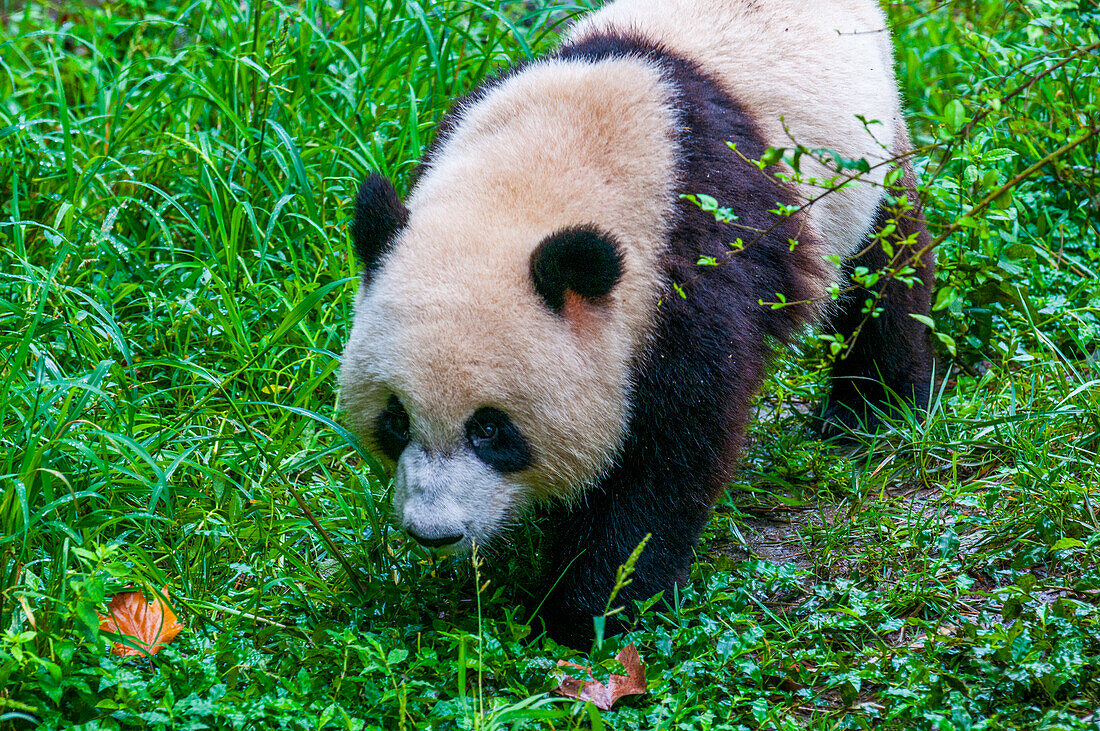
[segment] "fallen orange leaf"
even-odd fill
[[[142,650],[116,641],[110,650],[114,654],[124,656],[142,656],[155,654],[176,637],[183,628],[177,620],[177,616],[165,601],[168,597],[168,586],[162,591],[164,600],[158,594],[153,602],[146,602],[142,592],[136,590],[123,592],[114,596],[108,606],[108,616],[100,615],[100,630],[130,636]]]
[[[622,664],[627,671],[627,675],[611,674],[606,685],[596,680],[590,667],[561,660],[557,661],[559,667],[570,667],[586,671],[590,679],[586,681],[567,676],[561,680],[556,692],[564,696],[592,702],[601,710],[609,710],[622,696],[642,694],[646,691],[645,667],[641,662],[635,645],[631,643],[618,653],[616,660]]]

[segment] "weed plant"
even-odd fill
[[[0,728],[253,728],[982,729],[1100,729],[1100,370],[1100,6],[1094,1],[893,2],[899,66],[940,256],[935,320],[942,376],[928,420],[903,419],[888,433],[826,443],[812,435],[806,412],[823,394],[829,355],[809,335],[768,381],[741,471],[710,523],[688,586],[667,605],[647,602],[633,632],[579,653],[539,637],[520,607],[532,599],[519,593],[539,536],[530,528],[472,565],[434,560],[389,527],[387,478],[341,426],[335,378],[358,278],[346,227],[357,182],[376,169],[403,185],[447,104],[491,72],[549,48],[574,8],[523,2],[376,0],[362,3],[108,0],[0,7]],[[96,614],[117,590],[168,586],[186,630],[154,659],[123,660],[112,655]],[[614,671],[613,655],[632,640],[648,665],[649,691],[608,711],[551,695],[558,658]]]

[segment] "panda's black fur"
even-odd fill
[[[574,645],[592,637],[592,617],[603,613],[618,568],[648,533],[652,536],[638,562],[632,583],[618,596],[624,606],[662,591],[671,599],[673,587],[685,580],[699,536],[735,464],[746,432],[752,398],[761,385],[776,343],[785,343],[815,315],[809,303],[770,308],[778,293],[790,304],[813,300],[819,282],[830,276],[798,218],[775,215],[777,204],[796,205],[795,193],[746,159],[758,159],[767,147],[748,112],[691,61],[639,36],[595,33],[558,50],[554,57],[565,61],[639,57],[661,66],[674,89],[680,120],[676,139],[678,192],[709,195],[737,212],[736,226],[721,223],[688,200],[679,200],[661,264],[667,281],[680,283],[683,292],[664,291],[647,348],[635,365],[627,439],[609,472],[580,498],[557,506],[542,562],[545,598],[542,617],[553,637]],[[861,328],[853,353],[836,363],[833,396],[825,416],[847,423],[866,416],[865,399],[880,406],[893,396],[923,407],[927,402],[932,359],[927,331],[909,313],[928,313],[933,262],[926,254],[916,287],[888,283],[881,315],[870,320],[861,312],[867,293],[857,291],[845,296],[828,325],[844,335]],[[565,231],[543,243],[532,258],[531,272],[535,287],[550,310],[560,311],[567,291],[597,302],[618,282],[623,264],[613,238],[595,228]],[[354,229],[356,246],[367,271],[373,271],[405,222],[405,213],[388,186],[372,176],[360,193]],[[441,126],[423,164],[430,166],[436,150],[462,122],[464,109],[502,81],[497,78],[459,103]],[[907,161],[906,176],[915,213],[898,221],[897,242],[915,233],[918,249],[928,243]],[[889,260],[879,247],[871,247],[848,265],[880,268]],[[729,243],[741,237],[748,245],[731,257]],[[703,256],[724,261],[719,267],[699,267]],[[880,226],[893,217],[883,209]]]
[[[799,307],[773,309],[759,305],[781,292],[790,303],[805,300],[809,290],[802,281],[818,264],[802,255],[803,246],[791,251],[789,241],[800,237],[796,221],[767,213],[780,202],[794,204],[794,197],[771,177],[736,155],[726,143],[733,142],[746,157],[757,160],[766,148],[742,108],[688,62],[639,39],[596,36],[559,52],[560,57],[592,60],[621,55],[642,55],[664,65],[680,95],[677,105],[683,115],[680,140],[681,190],[711,195],[739,213],[739,230],[718,224],[713,216],[686,200],[680,203],[664,263],[672,281],[684,283],[684,298],[675,293],[663,297],[651,348],[638,369],[629,437],[616,467],[599,487],[586,493],[585,500],[561,512],[545,559],[547,575],[559,580],[546,603],[545,619],[554,636],[579,644],[593,631],[576,617],[602,611],[618,567],[647,534],[652,535],[636,566],[634,580],[618,598],[623,602],[647,598],[685,579],[695,545],[733,465],[747,425],[749,405],[772,354],[768,337],[786,341],[801,321]],[[747,229],[767,232],[726,264],[699,272],[700,256],[728,257],[729,243]],[[579,570],[565,570],[579,554]]]

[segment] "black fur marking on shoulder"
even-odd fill
[[[582,60],[592,62],[625,57],[637,57],[651,59],[670,70],[674,64],[690,69],[692,73],[698,73],[694,65],[683,59],[677,58],[660,44],[638,35],[615,35],[597,32],[586,37],[573,44],[561,47],[552,57],[562,60]]]
[[[590,302],[606,296],[620,280],[623,272],[622,254],[613,238],[592,226],[578,226],[561,230],[545,238],[532,253],[530,267],[532,279],[536,290],[551,310],[559,314],[564,305],[566,292],[571,291]]]
[[[790,303],[807,299],[825,266],[800,229],[797,217],[784,218],[767,212],[781,204],[795,204],[795,193],[730,149],[726,141],[736,142],[738,153],[757,160],[767,147],[747,111],[691,63],[644,39],[595,35],[558,51],[557,58],[594,60],[632,55],[660,65],[676,92],[679,174],[677,193],[711,195],[739,217],[734,225],[717,223],[714,217],[681,198],[663,264],[665,278],[682,286],[685,297],[667,291],[658,310],[650,348],[637,367],[628,437],[615,467],[584,499],[558,509],[544,555],[544,586],[552,586],[541,616],[556,639],[581,648],[593,635],[592,617],[603,614],[618,568],[647,533],[652,535],[636,566],[632,582],[615,600],[629,609],[634,601],[662,592],[671,601],[675,585],[685,582],[697,540],[736,462],[749,420],[752,399],[762,383],[776,341],[787,341],[812,313],[804,304],[771,309],[778,292]],[[717,267],[698,267],[701,255],[726,261]],[[729,244],[741,237],[746,247],[731,256]],[[803,241],[791,250],[791,239]]]
[[[467,420],[466,429],[467,439],[478,458],[490,467],[503,474],[509,474],[521,471],[532,464],[532,453],[526,439],[507,414],[493,407],[481,407]]]
[[[408,213],[390,181],[375,171],[364,181],[357,194],[352,232],[355,249],[367,278],[377,270],[382,257],[389,248],[394,238],[407,221]]]

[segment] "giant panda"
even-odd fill
[[[652,535],[618,604],[666,593],[685,580],[701,530],[737,462],[752,404],[774,350],[811,323],[857,339],[835,366],[826,422],[852,424],[899,403],[926,407],[933,364],[928,332],[911,314],[928,314],[934,264],[919,209],[885,16],[875,0],[615,0],[575,22],[556,51],[489,80],[458,101],[441,123],[405,202],[377,173],[361,184],[351,232],[362,269],[353,325],[341,366],[341,401],[353,430],[392,472],[394,518],[419,543],[450,553],[499,540],[533,504],[550,506],[549,538],[541,559],[543,618],[551,635],[569,644],[583,643],[606,606],[617,569],[647,534]],[[755,163],[767,149],[798,145],[868,162],[869,171],[837,190],[825,156],[803,155],[799,178],[781,163],[765,169]],[[887,282],[873,317],[863,311],[870,293],[844,285],[853,267],[875,268],[909,259],[914,263],[911,280]],[[911,210],[891,215],[885,176],[899,165]],[[733,215],[716,217],[683,195],[712,196]],[[872,235],[887,225],[892,231],[886,251]]]

